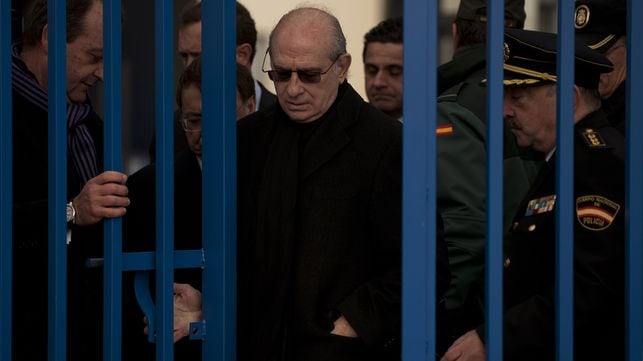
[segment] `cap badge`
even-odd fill
[[[587,195],[576,198],[576,211],[577,219],[581,226],[592,231],[602,231],[609,227],[615,219],[621,207],[619,204],[599,195]]]
[[[586,5],[580,5],[576,8],[575,13],[575,17],[574,22],[576,30],[577,29],[581,29],[585,27],[588,23],[590,18],[590,11],[588,6]]]
[[[509,47],[507,43],[504,43],[504,50],[503,48],[504,56],[504,62],[506,63],[508,60],[510,56],[510,51]]]

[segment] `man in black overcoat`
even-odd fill
[[[68,229],[67,238],[67,354],[69,360],[96,360],[102,358],[102,274],[99,269],[88,269],[85,265],[86,258],[102,256],[103,244],[101,219],[122,216],[129,202],[125,185],[126,175],[115,171],[103,171],[103,122],[93,109],[86,92],[103,79],[102,0],[67,0],[67,33],[66,53],[67,75],[67,194],[66,216]],[[48,193],[48,55],[47,1],[37,0],[25,14],[24,31],[21,43],[14,44],[12,56],[13,138],[13,327],[12,350],[14,361],[46,360],[47,356],[47,313]],[[61,213],[66,205],[60,204]]]
[[[238,360],[267,360],[379,360],[400,359],[401,281],[401,124],[365,103],[346,80],[351,60],[340,24],[334,16],[315,8],[299,8],[284,15],[271,33],[264,68],[275,85],[278,101],[276,106],[241,119],[238,130],[238,346]],[[446,249],[443,239],[438,237],[438,294],[442,295],[449,282]]]

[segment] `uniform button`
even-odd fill
[[[533,232],[536,228],[536,226],[537,225],[533,224],[529,226],[528,229],[529,232]]]
[[[514,222],[513,225],[513,230],[516,230],[519,225],[519,222]]]
[[[511,263],[511,261],[509,257],[507,257],[506,259],[505,257],[504,264],[504,268],[509,268],[509,267]]]

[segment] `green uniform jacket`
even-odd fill
[[[485,76],[485,46],[481,44],[461,49],[456,53],[453,60],[438,69],[440,94],[438,101],[437,119],[438,181],[437,207],[444,220],[445,237],[447,242],[452,279],[447,295],[446,305],[449,310],[471,308],[473,299],[479,299],[477,291],[472,294],[472,287],[477,287],[483,278],[486,230],[486,89],[480,82]],[[513,136],[505,127],[504,188],[504,216],[505,234],[507,234],[510,223],[538,170],[539,163],[521,160]],[[504,126],[504,119],[496,119],[493,124],[497,126]]]

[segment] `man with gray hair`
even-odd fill
[[[269,110],[252,114],[238,122],[238,207],[238,360],[380,360],[399,359],[401,279],[401,124],[378,111],[362,99],[346,80],[352,56],[346,52],[346,42],[339,21],[326,11],[314,8],[298,8],[284,15],[271,33],[263,69],[274,83],[277,95],[277,105]],[[439,289],[443,291],[449,282],[445,243],[439,238]]]

